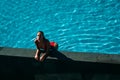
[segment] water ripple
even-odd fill
[[[69,51],[82,52],[94,52],[119,54],[120,52],[120,24],[120,8],[119,10],[120,5],[120,1],[118,0],[96,0],[92,1],[88,0],[70,0],[72,1],[66,0],[45,0],[41,1],[37,0],[9,0],[3,0],[1,1],[0,2],[0,39],[0,46],[16,47],[21,48],[35,48],[35,46],[33,40],[35,39],[37,31],[41,30],[45,32],[45,37],[49,39],[50,41],[54,41],[58,43],[59,45],[59,50]],[[9,43],[7,43],[8,41],[9,39]]]

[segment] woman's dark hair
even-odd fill
[[[44,41],[45,39],[44,32],[42,31],[37,31],[40,32],[42,34]]]

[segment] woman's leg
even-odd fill
[[[41,52],[41,51],[37,49],[35,56],[35,59],[38,60],[39,60],[39,59]]]
[[[58,49],[58,44],[56,43],[55,42],[54,46],[57,51]]]
[[[40,59],[39,59],[42,63],[48,56],[48,54],[44,53],[42,53]]]

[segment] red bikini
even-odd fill
[[[54,47],[55,43],[56,42],[50,42],[50,46]]]

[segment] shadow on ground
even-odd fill
[[[44,62],[39,62],[37,61],[33,58],[22,57],[8,56],[0,55],[0,80],[6,80],[10,79],[15,80],[59,80],[57,79],[62,80],[95,80],[120,80],[120,65],[118,64],[99,63],[85,62],[69,60],[64,60],[48,59]]]

